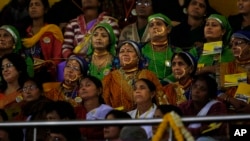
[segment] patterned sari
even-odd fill
[[[162,86],[157,78],[154,73],[148,70],[144,69],[138,71],[135,76],[135,79],[126,79],[124,75],[121,70],[115,70],[110,73],[106,76],[104,77],[103,82],[103,90],[104,88],[103,96],[106,103],[107,104],[114,108],[118,108],[119,107],[123,109],[125,111],[130,111],[136,109],[135,104],[133,98],[133,85],[135,81],[141,78],[145,78],[150,80],[156,85],[157,89],[156,99],[159,105],[160,104],[166,104],[168,103],[166,97],[164,97],[164,92],[163,94]]]

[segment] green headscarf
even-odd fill
[[[97,28],[102,27],[108,32],[110,40],[109,48],[109,52],[114,56],[116,55],[116,48],[115,50],[117,40],[116,36],[111,25],[107,23],[100,23],[96,25],[93,31],[94,32]],[[92,45],[92,43],[88,49],[87,55],[92,55],[94,50]]]
[[[20,52],[22,48],[22,44],[20,35],[18,31],[14,26],[8,25],[4,25],[0,27],[0,29],[2,29],[6,31],[11,34],[12,38],[14,39],[15,47],[13,50],[13,53],[18,53],[18,54],[22,53]],[[30,77],[33,77],[34,75],[33,60],[30,56],[25,56],[25,61],[27,65],[27,71]]]
[[[148,17],[148,22],[150,22],[154,19],[159,19],[165,22],[167,25],[172,26],[172,22],[168,17],[163,14],[159,13],[151,15]]]
[[[232,29],[229,22],[225,16],[217,14],[212,14],[207,18],[209,19],[213,19],[217,21],[221,24],[222,28],[226,30],[225,34],[223,36],[223,43],[226,44],[229,42],[232,32]]]
[[[22,47],[20,35],[19,33],[15,27],[10,25],[4,25],[0,27],[0,29],[2,29],[6,31],[10,34],[11,34],[12,38],[14,39],[15,47],[13,51],[15,53],[19,53],[19,51],[20,51]]]

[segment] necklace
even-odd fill
[[[154,66],[155,72],[158,78],[160,78],[160,74],[158,73],[158,69],[156,64],[156,60],[154,48],[154,45],[153,44],[151,45],[152,49],[152,54],[154,62]],[[166,73],[166,67],[170,67],[170,62],[167,58],[167,47],[166,49],[165,53],[166,51],[165,56],[165,65],[164,69],[163,78],[165,77]]]
[[[155,46],[167,46],[168,44],[168,40],[167,40],[163,42],[153,42],[152,40],[151,44]]]
[[[125,16],[124,22],[125,21],[126,23],[132,10],[134,6],[135,2],[135,0],[130,1],[132,0],[123,0],[124,2]],[[126,7],[129,5],[131,7]],[[129,3],[130,2],[132,3]]]
[[[137,79],[137,75],[139,71],[138,72],[138,68],[136,69],[133,70],[135,71],[130,71],[130,74],[126,74],[127,70],[126,73],[123,69],[119,69],[123,77],[128,83],[130,86],[133,86]]]
[[[123,84],[123,80],[127,80],[126,81],[129,87],[132,87],[137,79],[138,79],[138,75],[139,73],[138,69],[133,73],[132,77],[128,78],[130,77],[127,77],[124,71],[124,69],[123,71],[120,67],[119,72],[121,75],[122,76],[120,80],[120,86],[121,84],[120,91],[121,98],[120,102],[121,100],[121,106],[122,104],[121,108],[125,110],[125,111],[129,109],[124,109],[128,107],[124,107],[124,105],[123,101],[125,98],[123,94],[123,86],[124,88]],[[127,108],[131,108],[134,109],[135,105],[134,100],[131,92],[130,95],[132,106]]]
[[[183,89],[186,90],[189,85],[190,87],[191,82],[192,84],[192,79],[188,79],[184,84],[185,85],[183,85],[178,82],[177,85]]]
[[[122,70],[126,73],[130,73],[138,70],[138,67],[133,68],[128,70]]]
[[[240,61],[236,59],[235,58],[235,62],[240,65],[241,65],[249,64],[250,63],[250,59],[245,61]]]
[[[104,67],[106,67],[108,63],[109,63],[111,59],[111,55],[107,53],[106,53],[102,55],[95,55],[94,53],[92,57],[93,61],[92,60],[93,66],[94,64],[97,68],[97,71],[100,72],[100,70]],[[99,56],[104,56],[104,59],[100,59],[96,57],[101,57]]]
[[[94,52],[93,55],[95,56],[99,56],[97,57],[103,56],[109,54],[109,53],[110,52],[106,51],[102,53],[100,53]]]

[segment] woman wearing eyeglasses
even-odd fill
[[[77,95],[78,83],[78,81],[81,76],[85,76],[87,75],[88,67],[87,62],[83,58],[79,56],[74,55],[70,57],[69,57],[64,68],[64,78],[63,82],[59,83],[60,82],[52,82],[46,83],[42,86],[44,86],[45,96],[55,101],[61,100],[70,102],[74,107],[77,106],[77,99],[75,99]]]
[[[223,88],[224,88],[225,92],[225,93],[220,95],[221,98],[228,104],[230,109],[234,109],[233,110],[232,112],[241,113],[250,113],[250,105],[247,98],[243,98],[245,93],[242,93],[242,97],[234,98],[237,97],[236,93],[238,86],[238,84],[230,87],[225,88],[226,80],[226,75],[232,75],[236,74],[243,73],[242,82],[245,83],[249,84],[250,82],[250,55],[249,57],[250,49],[250,32],[241,30],[234,33],[231,38],[231,47],[235,60],[231,62],[221,64],[220,69],[220,75],[221,73],[220,79],[220,83]]]
[[[15,53],[11,53],[3,56],[1,61],[0,63],[1,67],[1,71],[0,76],[2,78],[0,86],[0,108],[5,109],[7,113],[10,120],[20,112],[20,108],[21,107],[17,106],[16,97],[21,94],[21,89],[24,83],[24,82],[28,77],[27,70],[27,66],[25,62],[25,61],[21,55]]]
[[[46,104],[50,103],[51,101],[45,97],[44,97],[43,93],[43,89],[42,84],[39,80],[31,78],[28,78],[25,82],[22,88],[22,95],[16,98],[19,103],[20,101],[21,108],[21,112],[15,119],[15,120],[26,121],[36,121],[45,120],[44,111],[44,107],[46,107]],[[28,141],[33,139],[33,129],[35,128],[24,128],[24,139]],[[38,126],[37,131],[37,140],[44,140],[46,136],[47,131],[46,128],[39,128]]]
[[[137,17],[136,22],[135,22],[124,27],[120,34],[119,41],[120,43],[126,40],[132,40],[138,43],[144,44],[149,41],[149,37],[147,23],[148,23],[147,19],[152,13],[153,15],[153,0],[136,0],[136,4],[135,11]]]

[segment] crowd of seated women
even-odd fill
[[[107,1],[97,0],[82,0],[80,7],[82,13],[63,24],[50,22],[47,18],[51,11],[47,0],[27,0],[27,14],[29,23],[24,33],[16,23],[0,25],[0,64],[1,68],[0,79],[0,121],[23,121],[82,120],[139,119],[161,118],[167,113],[174,111],[183,117],[188,116],[218,116],[234,114],[250,114],[250,95],[249,91],[250,85],[250,33],[248,29],[250,25],[249,19],[246,15],[250,14],[250,1],[236,1],[240,13],[236,16],[226,17],[218,13],[211,8],[208,0],[180,0],[179,3],[168,2],[180,9],[184,8],[185,13],[175,17],[171,10],[166,13],[163,8],[156,8],[162,6],[158,0],[136,0],[131,4],[130,11],[125,7],[125,22],[118,21],[117,13],[113,14],[108,11],[104,11]],[[67,127],[63,128],[51,127],[45,128],[37,127],[37,141],[48,141],[61,140],[66,141],[99,140],[121,141],[132,140],[151,140],[157,131],[158,125],[126,126],[109,125],[105,126]],[[232,125],[240,123],[210,122],[206,123],[191,123],[184,125],[196,140],[229,140],[229,130]],[[22,140],[29,141],[33,139],[33,127],[24,127],[19,130],[11,130],[7,128],[0,128],[0,139],[7,141],[12,141]],[[169,132],[165,131],[162,140],[168,140]],[[19,135],[14,138],[13,134]],[[232,20],[237,18],[242,20]]]

